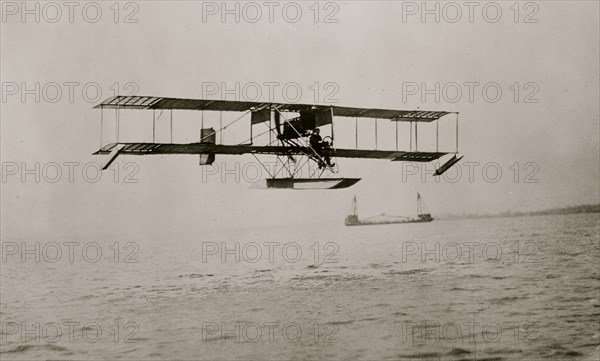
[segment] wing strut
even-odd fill
[[[374,117],[375,131],[375,148],[377,151],[378,147],[378,131],[377,127],[378,123],[377,120],[379,119],[375,118]]]
[[[101,106],[101,110],[100,125],[100,148],[102,148],[103,144],[103,116],[104,112],[103,110],[103,106]]]
[[[458,153],[458,139],[459,135],[458,130],[458,112],[456,115],[456,153]]]

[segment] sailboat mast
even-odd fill
[[[357,216],[357,203],[356,196],[354,196],[351,208],[351,212],[350,214],[354,216]]]

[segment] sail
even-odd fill
[[[357,216],[357,203],[356,196],[354,196],[350,210],[349,215],[353,216]]]
[[[423,221],[429,222],[433,220],[424,202],[419,193],[417,193],[417,215],[420,220]]]
[[[350,212],[346,218],[344,222],[346,226],[359,225],[360,223],[357,212],[357,205],[356,196],[354,196]]]
[[[419,216],[427,214],[429,214],[429,212],[424,202],[419,193],[417,193],[417,215]]]

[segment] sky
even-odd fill
[[[261,227],[332,222],[341,225],[355,194],[358,198],[360,215],[391,214],[414,215],[416,192],[420,192],[432,214],[522,211],[600,202],[599,5],[594,1],[508,2],[437,2],[246,2],[148,1],[51,3],[2,1],[0,73],[2,84],[0,148],[2,161],[1,206],[2,238],[113,237],[125,234],[148,236],[234,227]],[[91,155],[102,145],[115,141],[114,113],[105,111],[100,129],[101,112],[92,107],[116,93],[172,97],[312,103],[343,106],[400,109],[443,110],[459,113],[459,151],[465,158],[439,181],[429,174],[434,164],[419,165],[381,160],[337,159],[342,176],[363,178],[354,188],[331,191],[289,191],[252,189],[255,179],[267,177],[252,156],[217,156],[214,168],[199,167],[197,156],[125,156],[118,159],[113,169],[97,175],[97,165],[107,157]],[[119,133],[121,141],[152,141],[152,112],[122,112]],[[174,112],[173,142],[194,142],[199,138],[199,112]],[[336,147],[355,147],[355,120],[350,118],[334,119]],[[454,115],[440,119],[440,150],[455,152]],[[395,148],[394,123],[378,120],[378,149]],[[223,142],[234,145],[249,138],[248,121],[233,124],[223,135]],[[358,147],[374,150],[374,120],[360,120]],[[419,126],[419,150],[434,150],[435,125]],[[157,115],[156,141],[171,141],[167,113]],[[408,149],[408,128],[403,123],[399,134],[401,149]],[[206,113],[205,125],[219,128],[219,115]],[[225,114],[223,124],[233,121],[239,114]],[[256,125],[253,134],[261,133],[267,127]]]

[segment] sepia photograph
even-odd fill
[[[301,0],[291,1],[107,0],[85,1],[0,0],[0,361],[15,360],[212,360],[585,361],[600,361],[600,2],[596,0],[501,1]]]

